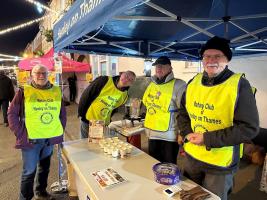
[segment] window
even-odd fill
[[[100,62],[100,74],[103,75],[107,75],[107,64],[104,60],[104,62]]]
[[[92,61],[93,61],[92,65],[93,63],[92,69],[93,77],[94,79],[99,76],[98,69],[98,57],[96,56],[92,56]]]
[[[118,63],[117,65],[118,61],[117,57],[111,57],[110,60],[110,72],[111,76],[116,76],[117,74],[117,69]]]

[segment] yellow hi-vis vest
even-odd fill
[[[111,114],[114,109],[120,106],[124,103],[125,103],[128,97],[128,92],[126,91],[120,91],[114,84],[112,77],[109,77],[108,81],[105,85],[101,91],[99,95],[92,103],[88,109],[86,115],[86,119],[90,121],[91,120],[104,120],[106,125],[110,123]]]
[[[254,96],[255,97],[257,90],[257,88],[253,86],[251,86],[251,89]],[[243,72],[242,77],[245,78],[246,78],[245,74]]]
[[[29,85],[24,85],[25,110],[25,123],[27,130],[29,139],[44,139],[51,138],[59,136],[63,134],[63,128],[61,122],[59,118],[61,107],[61,91],[59,87],[53,86],[52,88],[44,90],[37,89]]]
[[[163,84],[156,84],[153,82],[150,83],[143,96],[143,102],[147,109],[144,125],[146,128],[157,131],[162,131],[164,132],[168,130],[169,126],[170,119],[171,113],[169,112],[169,108],[173,93],[174,83],[175,85],[175,79],[173,79],[173,80],[167,83]]]
[[[238,93],[238,85],[241,75],[242,74],[234,74],[224,82],[218,85],[212,86],[206,86],[202,85],[202,74],[198,74],[187,87],[186,94],[186,108],[190,118],[191,122],[191,127],[194,133],[204,134],[208,131],[213,131],[229,127],[233,125],[234,111]],[[211,151],[206,150],[206,147],[193,144],[189,142],[184,144],[184,150],[190,155],[194,158],[200,161],[213,165],[221,167],[227,167],[232,164],[234,151],[233,150],[234,146],[230,146],[219,148],[211,148]]]
[[[252,92],[255,98],[255,96],[257,91],[256,87],[251,86]]]

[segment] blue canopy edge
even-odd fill
[[[199,50],[206,41],[215,35],[229,39],[234,56],[257,54],[267,52],[267,0],[203,0],[199,1],[191,0],[152,0],[148,1],[136,0],[77,0],[59,22],[54,25],[54,46],[56,51],[105,54],[131,56],[149,58],[166,55],[173,59],[186,60],[199,60]]]

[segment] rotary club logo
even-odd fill
[[[48,112],[46,112],[42,114],[40,118],[41,122],[44,124],[50,124],[52,122],[53,118],[52,114]]]

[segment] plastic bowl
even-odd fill
[[[180,172],[177,166],[177,165],[170,163],[157,163],[152,167],[154,174],[155,181],[161,184],[166,185],[172,185],[177,184],[180,180]]]

